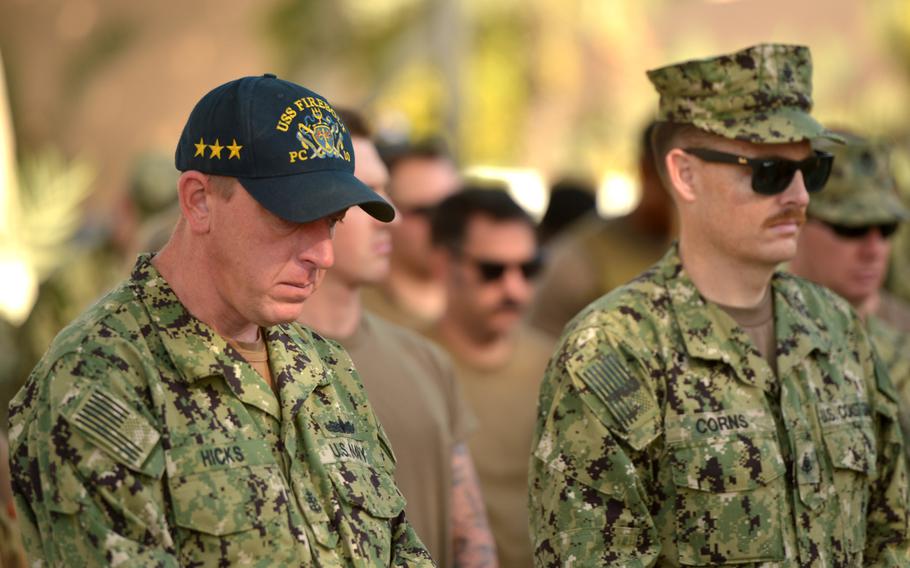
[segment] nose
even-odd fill
[[[526,279],[518,266],[510,266],[503,275],[502,282],[503,289],[506,295],[513,300],[522,303],[529,301],[532,293],[532,284]]]
[[[298,251],[298,257],[301,262],[310,263],[321,269],[329,269],[334,263],[334,250],[332,242],[333,230],[333,221],[329,218],[325,218],[301,225],[299,230]]]
[[[867,258],[878,258],[882,256],[886,256],[889,252],[888,248],[888,240],[884,238],[879,228],[875,227],[868,231],[866,235],[861,238],[860,246],[860,250],[863,256]]]
[[[795,205],[803,208],[807,206],[810,199],[809,194],[806,188],[802,172],[797,169],[788,187],[781,195],[781,197],[785,204]]]

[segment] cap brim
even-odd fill
[[[786,107],[759,114],[751,114],[742,118],[731,118],[724,120],[716,120],[704,121],[703,125],[693,120],[695,126],[728,138],[758,143],[789,143],[822,139],[842,144],[846,141],[837,134],[825,128],[807,113],[801,109]]]
[[[262,178],[237,178],[246,190],[265,208],[282,219],[298,223],[308,223],[353,206],[358,206],[371,216],[382,222],[391,222],[395,216],[395,210],[389,203],[350,173],[335,170],[310,172],[285,176]]]
[[[827,200],[823,199],[824,189],[818,197],[812,196],[806,213],[810,216],[827,222],[850,226],[859,226],[890,223],[905,221],[910,217],[910,212],[895,194],[878,195],[870,199],[869,195],[858,194],[847,199],[833,200]]]

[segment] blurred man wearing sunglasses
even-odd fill
[[[813,151],[808,140],[832,136],[811,117],[811,62],[807,47],[761,44],[729,55],[666,66],[647,74],[661,96],[654,142],[659,171],[678,208],[680,224],[679,243],[639,278],[590,304],[567,326],[541,387],[537,432],[532,448],[530,515],[536,565],[721,566],[836,566],[907,565],[907,477],[895,392],[859,321],[846,302],[827,290],[775,269],[794,255],[810,194],[823,189],[833,162],[830,154]]]
[[[848,300],[865,323],[871,339],[901,397],[904,408],[910,408],[910,330],[899,328],[910,321],[910,308],[881,289],[886,274],[891,248],[891,237],[910,214],[896,192],[888,161],[888,148],[841,132],[848,144],[844,146],[829,145],[826,149],[836,156],[831,177],[823,193],[813,197],[807,211],[808,220],[800,235],[797,253],[789,265],[792,272],[829,288]],[[910,421],[905,421],[905,439],[910,431]]]
[[[534,221],[500,186],[479,185],[465,189],[441,201],[431,220],[433,242],[440,257],[441,273],[447,289],[448,299],[446,310],[430,335],[453,355],[459,380],[478,420],[478,428],[467,441],[480,479],[501,567],[525,567],[531,565],[531,547],[527,531],[527,494],[528,452],[533,432],[537,389],[552,348],[552,341],[542,333],[520,324],[533,294],[532,280],[540,271],[541,265]]]

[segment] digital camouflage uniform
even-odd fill
[[[567,326],[542,382],[531,462],[529,505],[536,566],[678,566],[682,565],[819,566],[910,565],[907,550],[907,472],[894,389],[872,349],[863,326],[846,302],[824,289],[784,273],[775,273],[771,282],[777,375],[747,335],[721,307],[705,300],[686,273],[675,245],[664,258],[635,280],[589,305]],[[648,73],[661,95],[659,120],[689,123],[723,136],[757,142],[790,142],[829,134],[809,117],[811,73],[808,50],[800,46],[760,45],[728,56],[689,62]]]
[[[721,308],[704,300],[682,268],[675,249],[639,279],[593,303],[572,322],[550,364],[541,391],[531,477],[531,519],[538,566],[651,565],[706,565],[780,563],[807,566],[854,566],[905,562],[907,479],[895,395],[886,374],[877,369],[862,325],[846,303],[826,290],[782,273],[773,279],[778,379],[745,334]]]
[[[59,335],[10,406],[10,439],[13,482],[25,544],[34,561],[54,566],[105,565],[181,566],[432,566],[432,561],[403,515],[404,500],[393,482],[394,457],[348,356],[340,347],[295,324],[263,329],[278,397],[244,359],[208,326],[189,314],[146,256],[141,256],[129,280],[103,298]]]
[[[842,145],[819,143],[818,147],[832,153],[835,159],[830,178],[824,190],[811,199],[807,211],[809,217],[841,225],[857,227],[904,222],[910,213],[901,201],[896,189],[889,160],[890,147],[882,142],[864,139],[850,133],[841,133],[848,144]],[[899,299],[880,291],[880,309],[866,318],[866,327],[871,340],[897,391],[902,410],[902,422],[905,441],[910,433],[910,334],[899,328],[899,323],[903,323],[910,308]]]

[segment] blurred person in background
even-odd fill
[[[348,355],[339,346],[294,323],[323,270],[333,265],[332,232],[349,207],[358,206],[382,222],[394,219],[393,207],[353,176],[354,160],[350,137],[333,108],[317,93],[270,75],[233,80],[206,93],[192,110],[176,147],[177,190],[182,215],[167,244],[159,253],[139,256],[131,275],[59,334],[10,405],[10,451],[14,493],[25,545],[34,565],[228,566],[251,563],[280,566],[398,565],[433,566],[431,558],[405,517],[404,500],[394,482],[394,458]]]
[[[817,148],[830,152],[835,158],[831,176],[824,190],[811,198],[807,211],[807,221],[800,234],[797,252],[789,265],[791,272],[829,288],[847,300],[865,322],[871,339],[901,398],[905,439],[910,439],[910,421],[907,414],[910,409],[910,330],[898,328],[895,323],[910,323],[910,307],[881,289],[887,269],[892,237],[910,213],[900,200],[896,191],[888,159],[889,148],[885,145],[864,140],[848,132],[838,131],[847,141],[847,145],[817,144]]]
[[[555,337],[559,336],[566,323],[585,306],[604,294],[632,279],[661,257],[675,234],[675,211],[673,203],[663,186],[655,168],[650,139],[653,124],[649,124],[640,136],[638,170],[641,199],[635,210],[623,217],[606,220],[593,211],[577,222],[548,245],[547,264],[529,313],[529,323]]]
[[[910,303],[910,223],[902,223],[895,235],[891,239],[891,256],[885,285],[890,294],[906,303]],[[905,165],[904,175],[897,179],[896,188],[904,206],[910,208],[910,164],[910,137],[905,136],[900,143],[895,145],[898,157],[902,157]],[[900,326],[906,330],[910,323],[905,323]],[[884,303],[888,302],[889,298],[885,296]]]
[[[400,220],[391,228],[392,242],[391,271],[384,282],[376,288],[365,291],[364,300],[367,307],[376,314],[390,321],[413,329],[424,330],[440,316],[445,308],[445,286],[433,269],[431,258],[430,216],[434,207],[442,200],[457,190],[461,182],[454,160],[440,139],[429,139],[422,142],[382,151],[389,170],[389,195],[399,212]]]
[[[551,187],[547,209],[538,227],[539,238],[541,247],[545,247],[553,239],[561,234],[580,218],[592,212],[596,213],[596,186],[589,180],[572,176],[565,176],[558,179]]]
[[[361,210],[352,209],[336,227],[334,238],[335,264],[326,272],[318,290],[307,300],[298,321],[329,338],[339,341],[350,355],[363,382],[371,404],[391,442],[396,458],[395,480],[407,500],[406,511],[408,519],[440,567],[490,567],[496,565],[495,546],[488,526],[476,472],[465,441],[474,424],[448,356],[437,346],[415,332],[389,322],[364,309],[360,297],[363,286],[379,284],[388,275],[391,250],[390,227],[400,220],[384,224]],[[389,175],[370,137],[369,128],[360,114],[339,108],[339,114],[351,134],[355,157],[354,175],[381,196],[386,196]]]
[[[116,199],[113,212],[103,218],[96,216],[84,221],[65,254],[61,256],[60,263],[39,287],[37,298],[26,321],[10,336],[15,352],[0,370],[0,424],[5,424],[8,403],[59,331],[128,274],[132,263],[139,251],[137,247],[143,225],[177,203],[173,190],[177,177],[172,158],[156,154],[145,154],[136,160],[128,186]],[[178,216],[169,217],[168,236]]]
[[[471,185],[441,201],[432,217],[432,235],[448,296],[446,309],[429,334],[449,351],[455,362],[459,381],[478,420],[478,429],[469,439],[469,447],[477,469],[501,565],[506,568],[525,568],[531,565],[531,547],[527,530],[527,487],[528,455],[534,424],[538,386],[552,348],[552,342],[546,335],[520,324],[533,294],[533,279],[542,267],[534,220],[499,186]]]
[[[632,281],[590,304],[568,324],[541,385],[538,424],[532,448],[530,514],[537,566],[905,566],[909,565],[907,465],[895,391],[861,323],[847,302],[825,288],[777,269],[794,256],[810,193],[823,190],[834,158],[811,147],[810,140],[836,137],[811,118],[812,61],[807,46],[762,43],[733,53],[668,65],[646,73],[660,96],[654,139],[656,164],[679,212],[679,239],[656,264]]]

